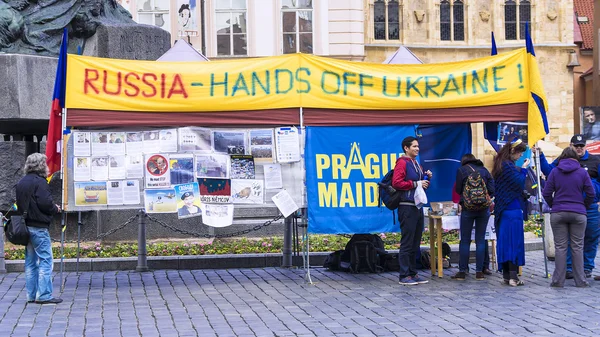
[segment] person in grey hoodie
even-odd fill
[[[559,157],[557,170],[551,170],[543,192],[543,197],[551,208],[551,225],[554,236],[556,254],[555,259],[555,270],[552,277],[551,287],[563,287],[566,276],[566,263],[567,249],[570,239],[574,278],[576,287],[585,287],[590,286],[586,280],[583,265],[583,242],[587,220],[586,210],[593,202],[595,195],[595,191],[588,173],[581,166],[578,161],[579,157],[573,148],[567,147]]]

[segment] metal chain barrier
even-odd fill
[[[94,238],[92,238],[88,239],[84,238],[79,241],[83,242],[97,240],[102,239],[108,236],[113,234],[118,231],[121,230],[130,224],[139,217],[139,214],[134,214],[136,215],[131,216],[126,222],[121,225],[110,230],[104,233],[99,234]],[[77,243],[77,240],[65,240],[65,243]],[[50,239],[54,242],[61,242],[61,240],[54,239]]]
[[[164,227],[181,234],[188,235],[201,238],[208,238],[206,239],[215,238],[226,238],[239,236],[247,234],[253,231],[257,231],[261,229],[269,226],[273,223],[285,217],[281,213],[271,220],[269,220],[264,223],[259,225],[255,225],[254,227],[236,232],[224,234],[216,235],[212,235],[199,233],[177,228],[147,214],[146,213],[147,218]]]

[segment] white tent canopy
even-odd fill
[[[156,61],[161,61],[178,62],[185,61],[189,62],[196,61],[209,61],[208,59],[183,39],[180,39],[166,52]]]
[[[424,63],[407,48],[401,45],[398,50],[384,61],[383,64],[421,64]]]

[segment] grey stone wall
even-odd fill
[[[146,60],[156,60],[169,49],[171,44],[170,35],[168,32],[158,27],[147,25],[126,25],[122,24],[108,25],[107,24],[97,27],[96,34],[86,41],[83,51],[83,55],[95,56],[106,58]]]

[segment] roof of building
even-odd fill
[[[385,60],[382,64],[422,64],[423,62],[407,48],[404,46],[400,46],[397,51]]]
[[[583,43],[583,39],[580,27],[577,20],[577,15],[578,14],[574,13],[574,43]]]
[[[586,77],[593,74],[594,67],[593,66],[591,67],[579,76],[582,78]]]
[[[184,61],[208,61],[208,59],[202,54],[184,40],[180,39],[166,52],[156,61],[169,61],[173,62]]]
[[[592,50],[594,45],[593,41],[594,12],[594,0],[574,0],[574,9],[576,17],[575,20],[575,31],[574,42],[578,42],[577,39],[577,35],[576,31],[578,27],[580,31],[582,44],[581,47],[582,50]],[[587,17],[587,22],[583,22],[577,19],[583,17]]]

